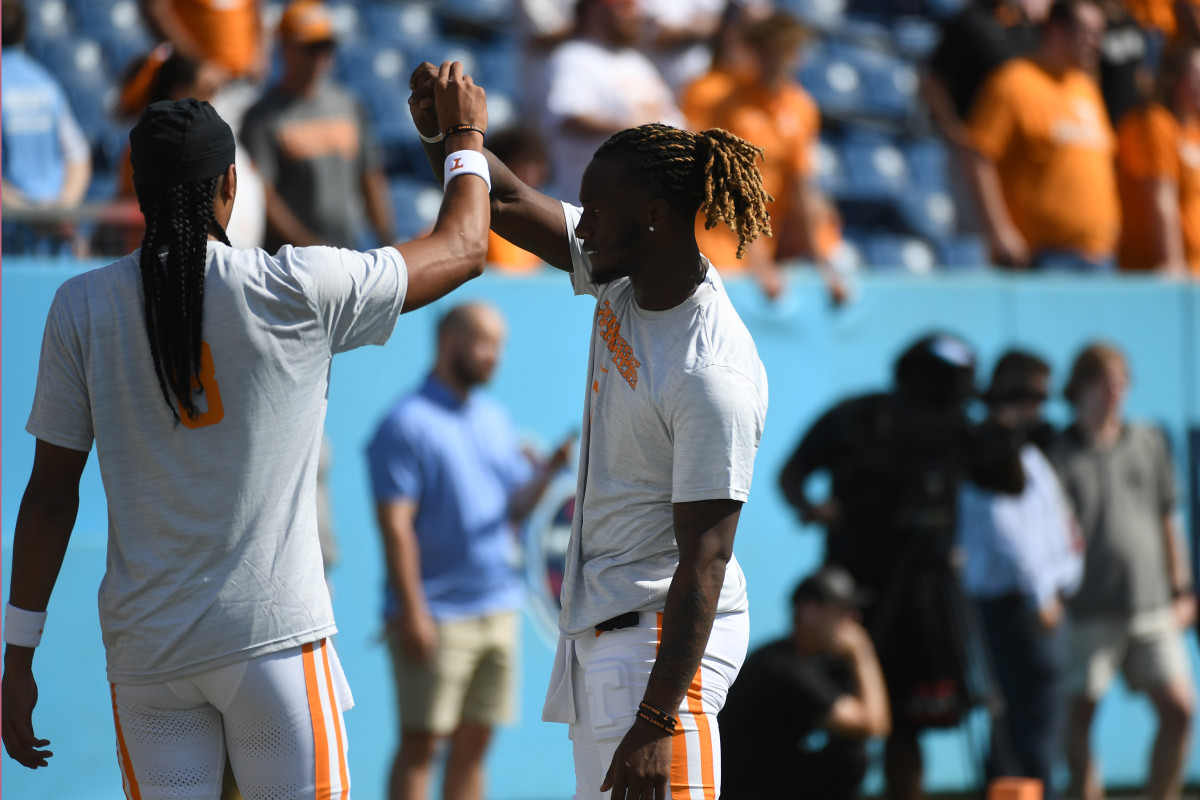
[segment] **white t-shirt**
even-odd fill
[[[407,272],[402,256],[391,247],[362,253],[323,247],[283,248],[274,257],[261,250],[236,250],[210,240],[204,294],[205,370],[216,384],[195,397],[202,413],[199,428],[177,423],[161,395],[143,321],[139,251],[108,266],[71,278],[59,288],[47,318],[29,433],[46,442],[86,453],[95,442],[109,510],[108,567],[98,594],[110,682],[134,684],[160,682],[321,639],[337,631],[323,574],[317,527],[316,482],[332,355],[363,345],[384,343],[391,334],[407,291]]]
[[[591,281],[591,264],[574,232],[582,210],[564,203],[576,293],[597,296],[581,437],[579,483],[562,588],[561,634],[574,638],[591,634],[596,624],[628,611],[661,611],[679,559],[671,504],[716,499],[747,500],[767,409],[767,377],[751,336],[731,304],[716,270],[709,265],[705,281],[684,303],[663,312],[638,308],[628,277],[599,286]],[[730,559],[716,612],[725,613],[747,609],[745,580],[736,559]]]
[[[686,124],[667,83],[650,60],[635,48],[610,48],[586,39],[573,39],[559,46],[552,55],[547,66],[546,126],[552,172],[552,195],[563,201],[577,202],[582,175],[597,149],[608,138],[607,134],[587,135],[562,131],[563,121],[579,115],[609,120],[617,130],[658,121],[681,128]]]

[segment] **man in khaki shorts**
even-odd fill
[[[1074,504],[1085,543],[1084,581],[1067,605],[1070,618],[1067,687],[1071,700],[1068,716],[1067,756],[1076,793],[1084,800],[1096,800],[1104,795],[1098,768],[1090,752],[1090,728],[1097,706],[1119,670],[1132,689],[1148,694],[1160,722],[1150,758],[1147,796],[1153,800],[1178,798],[1195,702],[1192,677],[1181,633],[1194,621],[1196,610],[1189,566],[1175,513],[1176,495],[1173,467],[1165,438],[1156,428],[1125,422],[1122,408],[1129,384],[1129,368],[1121,352],[1108,344],[1091,344],[1077,356],[1064,393],[1074,408],[1077,421],[1058,438],[1051,455]]]
[[[388,787],[391,800],[422,800],[427,797],[436,744],[445,737],[450,741],[444,784],[444,797],[465,800],[483,797],[483,760],[494,725],[511,719],[522,582],[512,559],[513,525],[529,514],[554,474],[565,465],[571,442],[564,442],[547,462],[536,469],[520,446],[506,410],[476,390],[491,379],[506,335],[504,321],[494,308],[475,302],[451,308],[438,323],[436,365],[421,387],[398,402],[385,416],[367,450],[388,573],[385,613],[399,701],[401,740]]]

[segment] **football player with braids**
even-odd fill
[[[727,224],[739,235],[740,247],[771,230],[757,162],[761,154],[753,145],[720,129],[693,133],[658,123],[617,132],[598,149],[581,178],[580,207],[556,201],[522,184],[490,154],[492,227],[498,234],[570,274],[574,292],[596,297],[580,444],[580,475],[561,595],[560,638],[542,718],[570,724],[579,798],[615,798],[716,797],[722,776],[716,716],[745,657],[749,631],[745,581],[732,550],[742,504],[746,501],[767,408],[767,378],[752,338],[734,309],[719,275],[697,248],[696,216],[703,212],[707,225]],[[429,98],[434,76],[432,64],[414,71],[410,107],[430,160],[440,164],[445,147],[436,134],[443,127]]]
[[[15,524],[1,701],[3,741],[9,756],[28,768],[45,767],[53,754],[34,732],[32,713],[39,694],[32,667],[51,596],[76,519],[81,475],[94,442],[107,498],[108,558],[98,602],[123,787],[129,798],[219,797],[227,754],[236,782],[246,798],[342,798],[350,796],[344,711],[354,704],[330,638],[336,631],[318,539],[316,487],[332,356],[389,339],[400,313],[428,304],[482,272],[488,232],[487,161],[480,151],[487,119],[485,97],[457,62],[445,62],[433,79],[432,100],[447,129],[447,191],[435,229],[423,239],[361,253],[326,247],[283,247],[276,253],[233,249],[226,235],[237,190],[233,132],[208,104],[193,98],[151,104],[130,134],[134,183],[147,225],[141,249],[110,265],[72,277],[59,288],[48,314],[29,429],[37,439],[32,472]]]

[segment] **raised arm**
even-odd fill
[[[19,509],[14,535],[9,604],[27,612],[45,612],[57,579],[77,516],[79,483],[89,453],[63,448],[38,439],[30,479]],[[33,729],[32,714],[39,693],[32,671],[34,648],[9,644],[5,648],[1,703],[3,743],[10,756],[19,763],[30,768],[44,767],[53,753],[44,749],[50,741],[37,738]]]
[[[571,261],[564,213],[560,202],[531,188],[519,179],[493,154],[483,148],[491,172],[492,186],[490,200],[491,228],[507,240],[532,253],[558,269],[571,272]],[[425,140],[438,137],[454,123],[446,119],[433,101],[433,92],[437,77],[437,68],[425,61],[414,72],[410,80],[411,95],[409,101],[410,111],[423,141],[426,156],[437,177],[442,178],[442,163],[446,153],[448,140],[430,142]]]
[[[482,272],[487,249],[487,237],[490,217],[487,186],[483,179],[465,171],[461,176],[449,181],[438,218],[431,233],[425,237],[394,246],[404,257],[408,270],[408,286],[403,311],[408,312],[438,299]],[[470,76],[464,76],[460,62],[444,62],[430,81],[429,90],[438,118],[446,120],[447,127],[456,127],[456,132],[445,137],[446,152],[470,151],[483,152],[483,131],[487,123],[486,99],[484,90],[474,84]],[[439,173],[444,166],[439,162]]]

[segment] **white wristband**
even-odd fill
[[[3,639],[6,643],[23,647],[36,648],[40,643],[47,614],[46,612],[33,612],[18,608],[8,603],[6,609]]]
[[[438,143],[444,140],[445,136],[442,132],[437,133],[437,135],[432,137],[428,137],[418,131],[418,134],[422,141],[432,144]]]
[[[444,164],[444,183],[448,184],[452,179],[462,175],[475,175],[481,177],[485,182],[490,193],[492,187],[487,159],[481,152],[474,150],[460,150],[451,153],[446,156]]]

